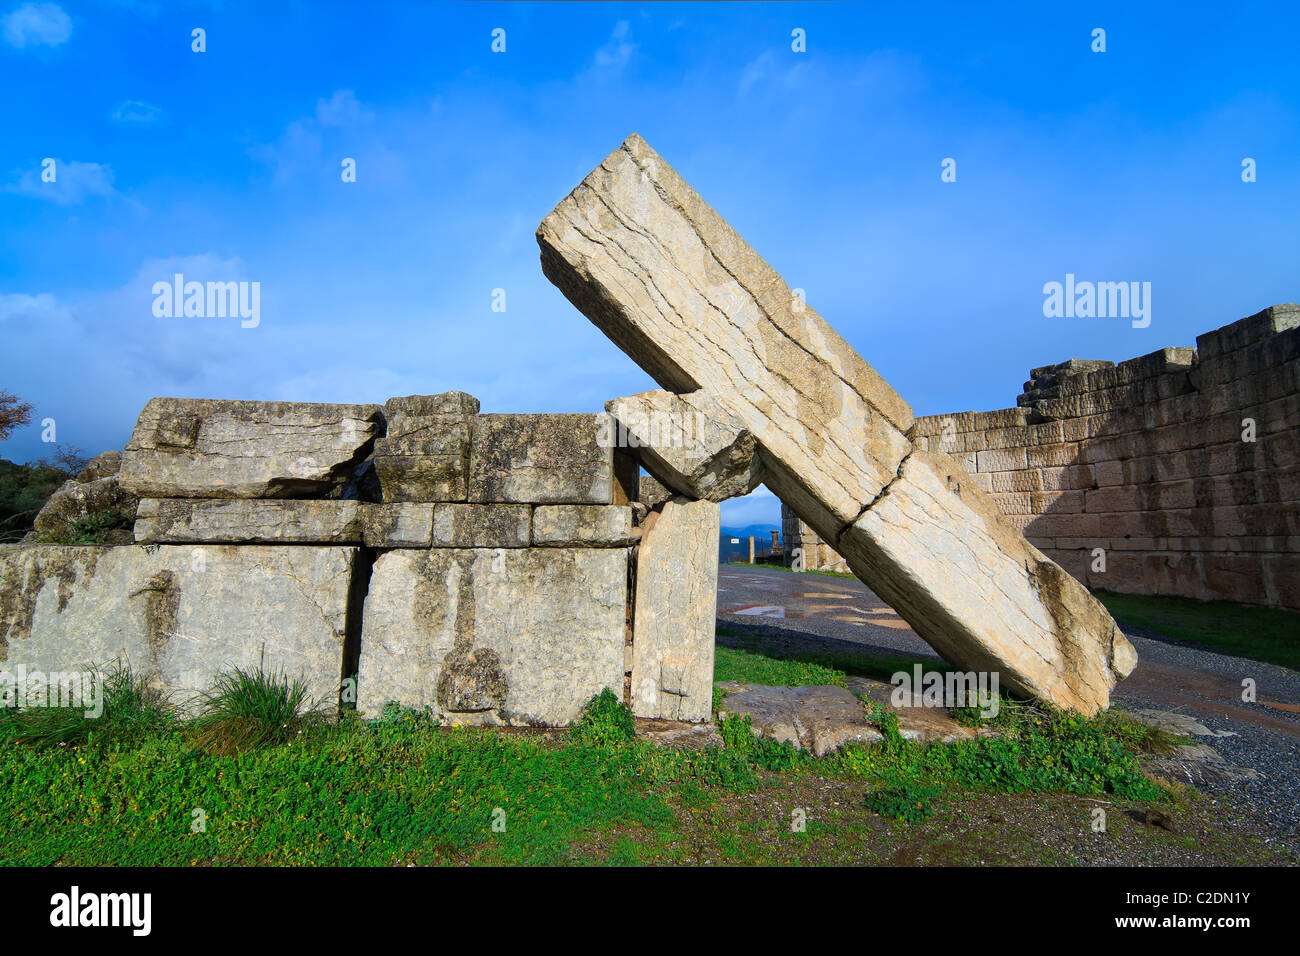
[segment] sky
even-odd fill
[[[42,421],[54,419],[56,440],[94,453],[125,444],[142,406],[152,395],[362,403],[457,388],[478,396],[485,412],[599,412],[607,399],[656,386],[541,276],[534,232],[542,217],[632,131],[638,132],[922,414],[1011,407],[1031,368],[1075,357],[1121,360],[1178,344],[1300,293],[1300,73],[1295,48],[1300,6],[1292,3],[1048,4],[644,3],[0,2],[0,386],[35,405],[34,422],[0,445],[0,457],[23,462],[50,454]],[[179,272],[189,281],[258,282],[259,318],[156,316],[153,287]],[[1150,283],[1150,320],[1044,315],[1045,283],[1077,280]],[[779,521],[779,502],[765,491],[724,504],[724,526]]]

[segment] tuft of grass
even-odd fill
[[[174,714],[164,694],[147,685],[144,679],[135,677],[129,665],[118,662],[106,668],[92,667],[85,668],[102,694],[102,712],[95,714],[96,708],[84,706],[30,707],[20,709],[16,706],[0,709],[0,739],[40,749],[59,746],[102,745],[134,746],[150,735],[169,730],[174,724]]]
[[[940,786],[905,780],[886,785],[867,794],[864,801],[866,807],[884,816],[910,823],[917,823],[933,814],[933,801],[943,792]]]
[[[570,739],[596,747],[615,746],[633,741],[635,737],[635,727],[631,710],[607,687],[586,703],[578,720],[570,723]]]
[[[238,668],[219,674],[210,690],[200,696],[199,713],[192,726],[196,746],[212,754],[231,755],[241,751],[288,743],[303,733],[325,727],[328,717],[324,710],[312,702],[305,681],[297,678],[291,679],[284,673],[268,673],[260,667],[248,670]]]
[[[1219,601],[1204,602],[1185,598],[1124,594],[1098,590],[1095,594],[1122,627],[1127,624],[1222,653],[1270,663],[1296,670],[1300,670],[1300,612]]]

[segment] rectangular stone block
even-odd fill
[[[606,414],[497,414],[478,417],[471,444],[470,481],[470,500],[474,502],[511,502],[547,504],[611,504],[613,499],[613,447]]]
[[[276,671],[305,680],[313,697],[329,706],[337,706],[344,658],[348,596],[358,549],[333,546],[207,545],[171,546],[73,547],[53,545],[0,546],[0,660],[8,671],[20,664],[47,672],[80,670],[88,665],[109,666],[120,660],[179,705],[209,689],[216,674],[235,666]]]
[[[584,704],[607,687],[623,697],[628,554],[622,549],[433,549],[426,551],[391,551],[375,562],[365,605],[357,708],[366,716],[378,716],[388,701],[419,708],[429,706],[444,723],[564,726],[579,715]]]
[[[1197,352],[1202,363],[1206,363],[1226,354],[1277,334],[1300,326],[1300,306],[1292,302],[1269,307],[1260,312],[1215,330],[1197,336]]]
[[[416,548],[429,547],[432,542],[433,511],[435,505],[425,502],[396,502],[392,503],[367,503],[364,510],[363,540],[367,546],[375,548]]]
[[[1026,467],[1031,468],[1058,467],[1072,465],[1078,463],[1080,459],[1080,446],[1075,443],[1029,447],[1026,452]]]
[[[636,590],[633,627],[632,706],[634,715],[697,722],[711,720],[712,702],[720,509],[716,503],[675,498],[668,501],[637,549],[635,569]]]
[[[530,546],[531,507],[527,505],[503,504],[439,504],[434,509],[432,546],[440,548],[521,548]]]
[[[295,498],[322,497],[351,478],[354,467],[365,458],[382,427],[380,406],[197,399],[153,398],[146,404],[125,449],[118,478],[122,489],[140,498]]]
[[[632,511],[629,506],[569,505],[538,505],[533,512],[532,543],[537,546],[557,547],[625,547],[633,544]]]
[[[425,502],[464,501],[467,496],[467,483],[470,441],[470,426],[467,419],[439,422],[433,429],[397,438],[383,438],[376,441],[374,464],[384,500],[391,502]]]
[[[135,541],[142,544],[198,542],[244,544],[361,544],[363,503],[349,500],[165,499],[143,499],[138,506],[134,528]]]

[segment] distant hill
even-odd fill
[[[776,525],[766,524],[756,524],[738,528],[721,528],[719,540],[719,560],[724,563],[748,560],[748,537],[754,535],[756,555],[765,555],[771,552],[771,532],[780,530]]]
[[[721,528],[721,534],[725,536],[737,537],[745,540],[749,535],[753,535],[758,539],[770,541],[770,532],[775,531],[780,531],[780,526],[772,524],[753,524],[742,528],[735,528],[725,527]]]

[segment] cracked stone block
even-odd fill
[[[273,500],[241,499],[143,499],[137,509],[134,536],[136,543],[179,543],[358,544],[362,542],[362,517],[365,505],[359,501],[339,500],[320,501],[288,499]]]
[[[625,443],[636,452],[645,468],[679,493],[693,498],[720,501],[750,493],[763,481],[763,470],[754,436],[704,391],[679,396],[660,389],[608,401],[605,409],[616,420],[619,448]]]
[[[73,672],[122,661],[180,706],[211,687],[213,678],[224,669],[262,667],[305,680],[313,697],[330,705],[338,702],[344,647],[347,599],[357,548],[330,546],[304,547],[245,545],[82,547],[48,545],[0,546],[0,666],[9,671]]]
[[[632,664],[632,709],[635,716],[699,722],[711,719],[720,511],[717,503],[676,497],[664,503],[656,519],[648,524],[636,552]]]
[[[532,542],[535,546],[556,547],[625,547],[634,543],[631,506],[569,505],[539,505],[534,509]]]
[[[512,502],[546,504],[611,504],[613,500],[613,445],[608,436],[608,418],[602,414],[499,414],[478,416],[471,441],[469,496],[473,502]]]
[[[1006,689],[1090,714],[1108,706],[1110,691],[1137,663],[1134,650],[1098,601],[1021,536],[952,460],[915,449],[908,435],[915,419],[908,404],[641,138],[633,134],[546,216],[537,232],[543,271],[568,299],[665,389],[678,394],[705,392],[756,438],[767,486],[845,558],[852,569],[946,659],[963,670],[997,670]],[[932,554],[925,545],[933,541],[944,549]]]
[[[530,542],[532,511],[529,505],[501,504],[439,504],[434,509],[432,546],[443,548],[527,548]]]
[[[718,708],[719,715],[749,716],[754,734],[807,750],[820,757],[839,749],[848,743],[875,744],[883,741],[883,735],[868,719],[862,703],[847,689],[835,686],[770,687],[728,681],[717,685],[725,694]]]
[[[383,431],[380,406],[366,405],[161,398],[155,398],[146,403],[124,452],[118,477],[123,489],[138,498],[318,498],[343,485],[370,451],[375,438]]]
[[[363,540],[368,547],[381,548],[409,548],[429,547],[432,542],[433,513],[434,504],[426,502],[396,502],[392,503],[370,503],[365,507],[363,523]]]
[[[365,605],[357,708],[366,716],[378,716],[389,701],[417,708],[431,707],[444,723],[564,726],[579,715],[585,703],[607,686],[622,696],[628,553],[621,549],[434,549],[426,551],[393,551],[380,555],[374,566]]]

